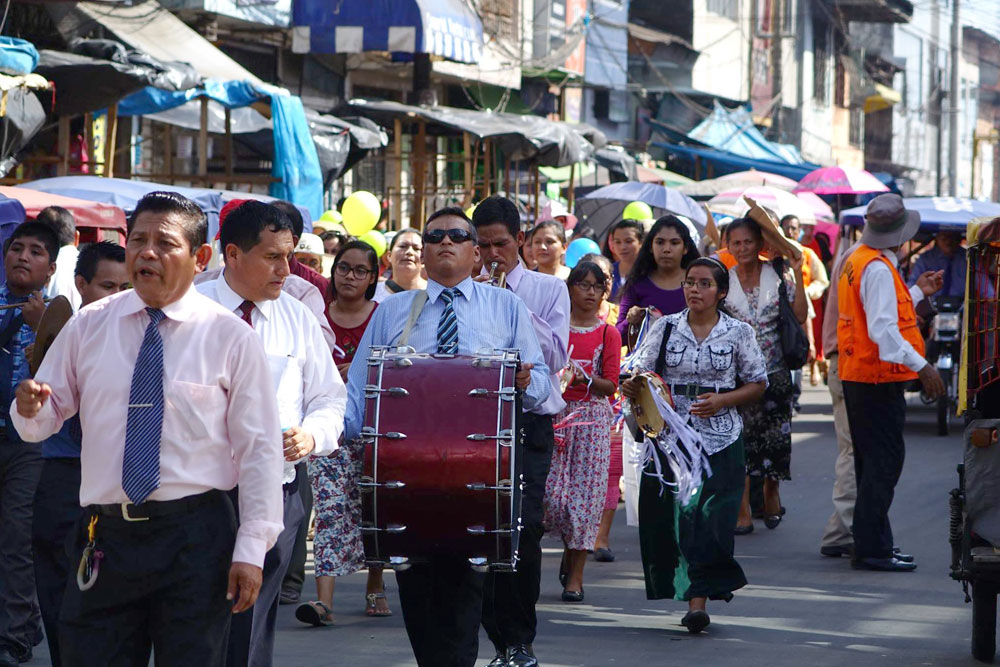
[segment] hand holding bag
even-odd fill
[[[783,259],[779,258],[774,261],[774,268],[778,275],[779,285],[779,329],[783,358],[789,370],[797,370],[802,368],[808,360],[809,348],[809,342],[805,331],[797,319],[788,298],[786,285],[783,278],[784,264]],[[797,279],[802,280],[801,274]]]

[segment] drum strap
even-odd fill
[[[422,310],[428,298],[426,290],[415,290],[416,293],[412,301],[409,315],[398,344],[400,347],[407,346],[412,329]]]

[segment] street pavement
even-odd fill
[[[918,569],[912,573],[880,573],[852,570],[847,559],[824,558],[818,553],[820,536],[832,509],[831,494],[836,447],[828,395],[822,386],[805,389],[802,412],[794,422],[793,480],[782,485],[782,500],[788,512],[778,529],[769,532],[758,519],[753,535],[737,537],[736,552],[750,583],[729,603],[709,603],[712,623],[703,635],[691,637],[679,623],[687,605],[679,601],[646,601],[636,529],[625,525],[624,511],[619,511],[611,538],[617,561],[607,564],[589,561],[584,575],[586,602],[576,605],[561,603],[557,577],[561,546],[556,539],[546,538],[536,651],[543,667],[675,664],[748,667],[761,666],[976,665],[970,655],[971,605],[965,605],[960,584],[949,579],[948,492],[958,483],[955,468],[961,457],[961,436],[936,437],[932,409],[911,405],[907,421],[907,460],[890,514],[898,546],[917,557]],[[360,573],[338,580],[334,602],[335,626],[311,629],[295,621],[292,606],[280,607],[275,662],[277,666],[321,665],[394,667],[414,664],[405,633],[392,574],[385,575],[392,618],[367,618],[362,614],[365,574]],[[480,666],[494,657],[487,637],[481,632]],[[307,583],[305,600],[313,593],[313,581]]]

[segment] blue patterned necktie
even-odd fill
[[[458,290],[454,288],[447,288],[440,295],[445,305],[439,323],[437,333],[437,353],[442,354],[457,354],[458,348],[457,318],[454,310],[453,301]]]
[[[122,487],[129,499],[135,504],[141,504],[159,485],[160,459],[160,445],[164,407],[163,384],[163,344],[157,325],[166,317],[162,310],[146,307],[150,320],[141,345],[132,377],[127,419],[122,476]]]

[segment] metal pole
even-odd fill
[[[771,118],[772,122],[771,128],[772,136],[775,141],[781,142],[781,114],[782,102],[780,98],[783,85],[782,54],[783,4],[782,0],[773,0],[771,20],[771,47],[772,95],[775,99]]]
[[[951,49],[951,74],[949,104],[949,194],[954,197],[958,195],[958,116],[960,108],[959,92],[960,72],[959,74],[961,42],[961,32],[959,9],[959,0],[952,0]]]

